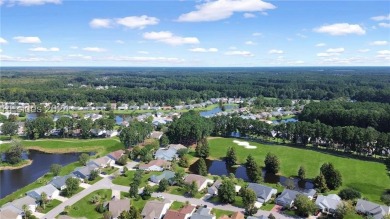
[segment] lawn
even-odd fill
[[[241,208],[245,208],[245,207],[242,201],[242,197],[241,197],[237,195],[236,194],[235,200],[232,204],[231,202],[231,205]],[[214,196],[210,198],[207,200],[213,203],[220,203],[219,198],[218,196]]]
[[[185,203],[177,201],[174,201],[170,207],[171,210],[179,210],[185,206]]]
[[[300,165],[306,167],[306,176],[312,179],[318,175],[321,165],[326,162],[330,162],[340,171],[343,178],[343,185],[340,189],[347,187],[351,187],[356,189],[362,193],[364,197],[375,202],[381,203],[380,198],[381,194],[390,184],[390,179],[387,174],[386,166],[380,162],[358,160],[352,158],[337,156],[307,149],[280,145],[267,145],[251,142],[249,143],[258,147],[255,149],[246,149],[233,143],[234,138],[217,138],[209,140],[210,150],[210,157],[214,159],[222,159],[226,154],[227,148],[231,146],[235,146],[239,162],[244,163],[247,156],[251,154],[261,166],[264,166],[264,159],[267,153],[271,152],[277,155],[281,162],[280,174],[286,176],[296,176]]]
[[[93,180],[86,182],[91,185],[102,179],[102,177],[100,176],[98,176]]]
[[[269,203],[267,204],[263,204],[261,208],[259,209],[267,211],[271,211],[275,205],[276,204],[271,203],[273,204]]]
[[[44,210],[43,209],[41,213],[46,213],[48,212],[57,206],[62,203],[61,201],[55,199],[51,200],[48,204],[47,202],[46,207]]]
[[[126,174],[128,176],[119,176],[117,177],[112,181],[113,183],[118,185],[129,186],[133,179],[136,172],[137,171],[127,171]],[[159,175],[163,172],[155,172],[151,171],[153,172],[144,172],[139,188],[140,188],[144,187],[147,183],[149,178],[154,174]]]
[[[105,198],[106,201],[111,199],[112,191],[113,190],[108,189],[104,189],[102,190],[98,190],[88,195],[71,206],[68,215],[72,217],[85,217],[89,219],[94,219],[103,217],[102,216],[102,214],[98,213],[95,209],[96,206],[94,204],[90,203],[90,199],[95,195],[98,195]]]
[[[176,186],[172,186],[168,189],[167,193],[173,194],[174,195],[187,196],[186,193],[185,189],[182,187]],[[194,197],[194,198],[198,198],[199,199],[203,197],[205,195],[199,192],[197,192]]]
[[[89,152],[94,151],[101,155],[105,155],[110,152],[124,148],[123,144],[119,142],[119,140],[115,138],[109,138],[107,139],[90,139],[86,140],[82,139],[49,139],[27,140],[23,140],[22,143],[25,148],[38,150],[50,153],[56,153],[79,152]],[[10,144],[2,144],[0,151],[1,153],[9,148]]]
[[[219,218],[223,216],[224,215],[230,216],[235,212],[223,210],[213,208],[211,211],[211,213],[215,215],[217,219],[218,218]]]

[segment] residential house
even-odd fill
[[[164,148],[160,148],[155,152],[154,157],[156,159],[160,159],[170,161],[177,158],[177,151],[175,149],[171,148],[166,149]]]
[[[216,219],[216,217],[215,216],[211,214],[211,209],[209,208],[204,207],[200,207],[192,214],[191,219]]]
[[[195,182],[198,188],[198,191],[200,191],[207,187],[208,182],[209,183],[213,183],[213,180],[207,178],[203,176],[194,174],[187,174],[189,175],[185,176],[184,181],[185,183],[190,184],[193,182]]]
[[[139,108],[139,106],[135,105],[131,105],[133,106],[129,106],[128,109],[131,110],[138,110]]]
[[[268,219],[268,216],[262,215],[258,217],[252,216],[248,216],[247,219]]]
[[[75,169],[76,170],[71,173],[83,181],[84,179],[88,179],[90,175],[93,170],[98,170],[99,168],[100,167],[92,163],[90,163],[90,164],[84,167],[80,167]]]
[[[256,192],[257,197],[257,201],[261,203],[265,203],[269,201],[271,199],[272,195],[276,195],[277,194],[277,190],[271,187],[255,183],[250,183],[248,184],[248,188],[249,188]]]
[[[185,217],[186,219],[190,218],[191,215],[195,212],[196,208],[195,206],[191,205],[188,205],[184,206],[181,210],[180,208],[179,212],[184,214],[187,216]]]
[[[168,210],[165,215],[164,218],[165,219],[186,219],[186,214],[181,213],[177,211],[172,210]]]
[[[110,106],[111,110],[116,110],[117,108],[117,104],[115,103],[111,103]]]
[[[130,199],[124,198],[126,199],[117,199],[115,198],[107,203],[106,206],[106,207],[111,214],[113,219],[114,219],[118,218],[123,211],[129,211],[130,209]]]
[[[24,213],[16,210],[10,209],[6,208],[8,209],[0,209],[0,218],[3,219],[22,219],[22,214]]]
[[[115,161],[115,162],[119,160],[119,158],[126,152],[123,150],[118,150],[113,152],[112,152],[107,155],[107,157],[108,157]]]
[[[157,159],[159,160],[153,160],[146,164],[141,164],[139,165],[139,169],[149,171],[163,171],[164,169],[168,169],[170,166],[170,162],[169,162],[165,160]]]
[[[143,218],[144,219],[161,219],[165,215],[169,208],[171,204],[171,202],[165,201],[165,202],[154,200],[152,201],[148,201],[145,205],[141,213],[141,215]]]
[[[153,175],[150,177],[150,181],[154,183],[158,183],[163,179],[169,180],[167,181],[171,183],[169,184],[173,184],[173,181],[172,181],[175,175],[175,173],[171,171],[167,170],[166,170],[161,173],[163,174],[157,175]]]
[[[218,195],[218,189],[222,183],[222,181],[221,180],[217,180],[217,182],[216,180],[212,186],[208,188],[208,194],[213,195]]]
[[[291,208],[293,205],[294,199],[295,201],[296,196],[302,194],[299,192],[294,190],[284,189],[284,190],[277,198],[275,202],[277,202],[275,203],[284,207]]]
[[[322,195],[320,195],[318,196],[315,203],[319,210],[320,208],[321,212],[325,213],[334,214],[338,206],[341,202],[341,198],[338,195],[334,194],[330,194],[326,196]]]
[[[127,110],[129,108],[128,105],[129,104],[123,104],[117,108],[119,109],[117,110]]]
[[[108,156],[104,156],[90,161],[86,164],[89,165],[95,165],[99,167],[100,168],[104,168],[112,166],[115,164],[115,161],[109,157]]]
[[[170,144],[169,143],[168,148],[173,149],[177,151],[181,149],[187,149],[187,147],[181,144]]]
[[[357,212],[362,214],[366,215],[375,219],[381,219],[386,215],[390,214],[390,208],[389,206],[381,205],[368,201],[362,199],[358,199],[355,209]]]
[[[150,134],[150,138],[156,139],[160,139],[162,137],[163,133],[164,132],[154,131]]]
[[[25,197],[18,199],[15,200],[7,203],[2,206],[2,209],[9,209],[15,211],[15,209],[17,209],[16,212],[23,211],[24,211],[23,206],[25,205],[29,211],[34,212],[36,211],[36,207],[38,206],[37,201],[33,198],[29,196],[25,196]]]
[[[66,180],[71,177],[73,176],[71,175],[68,175],[64,176],[57,176],[53,178],[50,182],[50,184],[51,184],[56,188],[60,190],[64,190],[66,187]]]
[[[313,200],[315,196],[317,193],[318,192],[314,189],[306,189],[300,192],[311,200]]]
[[[47,185],[37,188],[26,193],[29,196],[33,198],[38,201],[42,200],[41,199],[41,195],[42,193],[46,193],[48,199],[50,200],[55,198],[59,196],[59,190],[55,188],[52,184],[47,184]]]

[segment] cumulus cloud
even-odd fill
[[[218,49],[216,48],[210,48],[206,49],[208,48],[202,48],[199,47],[195,48],[189,49],[189,51],[194,52],[200,53],[213,52],[218,52]]]
[[[345,51],[345,49],[343,48],[330,48],[325,51],[328,53],[341,53]]]
[[[142,29],[150,25],[155,25],[159,23],[159,19],[155,17],[150,17],[146,15],[141,15],[143,16],[131,16],[120,18],[96,18],[90,21],[89,25],[93,28],[111,28],[117,26],[123,26],[127,28],[134,29]]]
[[[60,0],[11,0],[7,1],[3,1],[6,2],[11,6],[15,5],[26,6],[44,5],[45,4],[60,4],[63,2]]]
[[[389,42],[387,41],[374,41],[370,43],[370,45],[375,46],[384,46],[389,44]]]
[[[244,13],[243,17],[244,15],[244,18],[254,18],[257,16],[255,14],[251,13]]]
[[[256,43],[252,41],[246,41],[245,44],[248,45],[256,45]]]
[[[59,62],[63,61],[63,59],[59,57],[51,57],[47,58],[39,57],[30,57],[32,56],[26,57],[17,57],[4,55],[0,54],[0,61],[9,62]]]
[[[7,44],[8,42],[8,41],[1,37],[0,38],[0,44]]]
[[[325,25],[314,29],[314,31],[320,33],[325,33],[334,36],[338,36],[352,34],[360,35],[364,35],[366,32],[361,26],[357,24],[341,23],[335,23],[337,24]]]
[[[327,45],[324,43],[319,43],[314,46],[319,47],[323,47]]]
[[[390,14],[386,15],[379,16],[371,17],[372,20],[377,21],[381,21],[390,20]]]
[[[390,28],[390,23],[381,22],[377,25],[384,28]]]
[[[92,57],[90,56],[85,55],[81,54],[71,54],[67,56],[71,59],[78,59],[76,60],[80,59],[87,60],[92,60]]]
[[[326,50],[326,52],[317,53],[317,56],[320,57],[329,57],[338,56],[345,51],[345,49],[341,47],[339,48],[330,48]]]
[[[84,51],[93,52],[105,52],[106,50],[107,49],[96,47],[87,47],[83,48]]]
[[[236,12],[261,12],[265,10],[273,9],[277,8],[273,4],[265,2],[261,0],[218,0],[214,1],[208,1],[200,5],[197,5],[196,8],[197,10],[184,14],[180,15],[177,20],[180,22],[194,22],[215,21],[222,20],[230,17]]]
[[[377,51],[377,53],[376,57],[379,58],[387,60],[390,60],[390,50],[379,50],[381,51]]]
[[[185,37],[177,36],[172,33],[168,31],[162,31],[158,32],[146,32],[142,35],[144,39],[153,40],[171,45],[175,45],[192,44],[198,44],[201,42],[195,37]]]
[[[43,47],[36,47],[28,49],[31,51],[38,52],[56,52],[60,51],[60,49],[56,47],[47,48]]]
[[[36,44],[41,43],[41,41],[39,37],[32,37],[20,36],[16,36],[18,37],[14,37],[13,39],[20,43]]]
[[[248,57],[252,57],[255,55],[248,51],[240,51],[236,50],[234,51],[229,51],[225,53],[225,55],[234,56],[241,56]]]
[[[282,50],[272,49],[271,51],[270,49],[268,53],[271,54],[282,54],[285,52]]]

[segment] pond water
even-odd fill
[[[200,115],[204,117],[211,117],[216,115],[217,113],[222,112],[222,109],[219,107],[217,107],[211,110],[205,111],[200,112]],[[237,107],[233,105],[225,105],[225,110],[229,110]]]
[[[272,121],[273,124],[287,123],[292,122],[298,122],[298,119],[294,118],[287,118],[289,119],[277,120]]]
[[[29,159],[33,160],[32,164],[28,166],[24,167],[20,169],[10,170],[4,170],[0,171],[0,183],[1,187],[0,192],[0,199],[11,193],[33,182],[37,179],[42,176],[50,170],[50,166],[55,163],[63,165],[63,166],[73,162],[77,161],[80,153],[53,154],[45,153],[33,150],[30,150],[28,156]]]
[[[246,172],[246,168],[244,166],[232,167],[228,167],[224,161],[218,160],[210,160],[206,159],[206,163],[209,173],[213,175],[217,175],[221,176],[223,175],[228,176],[232,173],[238,178],[242,179],[249,182],[249,179]],[[284,186],[286,186],[289,184],[294,185],[295,189],[299,190],[300,189],[310,189],[314,188],[313,182],[307,181],[301,181],[296,178],[290,178],[278,175],[268,174],[264,171],[262,173],[263,181],[267,183],[275,183],[273,184],[279,183]],[[190,172],[196,173],[197,169],[198,161],[189,167]]]

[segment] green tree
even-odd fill
[[[54,123],[52,118],[46,117],[39,117],[33,120],[27,120],[26,124],[25,122],[26,133],[28,137],[28,138],[33,139],[41,138],[45,136],[48,132],[54,128]]]
[[[339,171],[335,169],[332,163],[325,163],[321,166],[320,171],[324,176],[326,181],[327,186],[330,190],[334,190],[341,186],[342,184],[342,177]]]
[[[294,201],[294,205],[296,208],[296,214],[303,217],[307,217],[315,212],[316,208],[315,204],[307,197],[299,194],[295,199]]]
[[[70,177],[65,181],[66,187],[66,188],[65,192],[67,196],[70,196],[76,193],[79,188],[80,182],[78,179],[71,177]]]
[[[92,120],[88,118],[89,119],[82,119],[78,120],[78,124],[77,125],[78,127],[81,131],[81,137],[85,139],[90,137],[90,130],[92,129],[93,125],[93,124]]]
[[[18,116],[16,115],[11,114],[10,116],[9,114],[8,121],[11,122],[16,122],[18,118]]]
[[[343,219],[346,215],[351,215],[355,214],[355,209],[351,201],[342,201],[337,207],[335,215],[335,218],[339,219]]]
[[[321,193],[322,191],[322,193],[327,191],[328,189],[324,175],[321,172],[319,176],[318,174],[317,178],[316,176],[313,182],[316,189],[317,188]]]
[[[163,192],[167,190],[169,185],[169,183],[167,179],[164,178],[160,180],[158,190],[159,192]]]
[[[345,188],[341,190],[338,195],[339,195],[341,199],[346,200],[352,200],[356,199],[361,198],[361,193],[358,191],[354,189],[350,188]]]
[[[125,154],[121,156],[117,161],[118,164],[123,166],[127,164],[128,156]]]
[[[304,167],[302,166],[301,165],[298,171],[298,178],[301,180],[305,180],[306,176],[306,171]]]
[[[256,213],[257,212],[257,208],[255,207],[255,203],[257,200],[257,196],[255,192],[252,189],[248,188],[242,188],[241,194],[242,198],[243,205],[245,206],[245,211],[247,215],[252,215]]]
[[[133,182],[133,183],[130,184],[129,195],[129,196],[133,198],[137,196],[138,194],[138,184]]]
[[[71,132],[73,129],[74,122],[72,118],[66,117],[60,117],[56,122],[56,128],[61,130],[62,137],[68,137]]]
[[[96,179],[98,177],[99,173],[97,170],[93,170],[90,172],[89,179],[91,181],[92,181]]]
[[[186,185],[186,189],[188,194],[189,194],[189,196],[193,197],[197,194],[198,190],[198,187],[195,181],[190,182],[192,183]]]
[[[206,138],[204,138],[200,140],[197,144],[195,151],[197,156],[203,158],[207,158],[209,155],[209,146],[208,142]]]
[[[252,155],[248,155],[245,165],[247,174],[249,179],[253,182],[258,182],[261,178],[261,174],[260,169],[258,165],[254,159]]]
[[[42,192],[40,198],[40,204],[43,209],[47,208],[46,207],[46,205],[48,202],[49,201],[48,198],[47,194],[44,192]]]
[[[227,152],[226,156],[225,161],[228,166],[232,166],[237,164],[237,160],[238,160],[235,149],[234,147],[229,147],[227,151]]]
[[[59,164],[52,164],[50,167],[50,172],[55,176],[56,176],[61,172],[62,166]]]
[[[265,163],[265,169],[267,173],[273,174],[277,174],[280,168],[280,162],[277,156],[269,152],[270,153],[267,153],[264,163]]]
[[[88,161],[89,161],[90,157],[88,154],[84,153],[83,153],[79,156],[79,160],[80,164],[85,166]]]
[[[132,205],[131,207],[130,205],[130,208],[126,215],[128,216],[124,217],[123,217],[121,213],[121,216],[117,219],[142,219],[142,218],[138,210]],[[126,212],[125,210],[124,212]]]
[[[208,173],[207,166],[205,160],[203,158],[199,158],[197,166],[197,172],[199,175],[206,176]]]
[[[190,167],[189,166],[189,160],[188,156],[185,155],[183,156],[179,159],[178,165],[184,168]]]
[[[224,179],[226,180],[223,180],[219,188],[218,189],[218,194],[219,200],[223,203],[233,203],[235,200],[236,194],[235,189],[235,185],[232,180],[228,179]]]
[[[163,134],[159,140],[160,145],[161,147],[165,147],[165,146],[169,145],[169,139],[167,135]]]
[[[141,195],[144,200],[149,199],[151,195],[151,194],[153,191],[152,187],[150,185],[146,185],[143,190],[143,191]]]
[[[17,134],[18,128],[18,124],[15,122],[6,122],[1,126],[1,130],[3,135],[7,135],[12,136]]]
[[[184,177],[185,173],[184,170],[178,170],[180,171],[176,171],[173,179],[173,182],[180,186],[182,186],[184,183]]]
[[[16,164],[22,161],[22,154],[24,150],[22,144],[20,140],[13,139],[10,144],[11,145],[9,149],[5,152],[5,161],[10,164]]]
[[[271,212],[268,217],[268,219],[276,219],[276,218]]]

